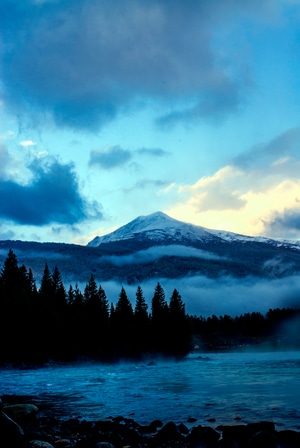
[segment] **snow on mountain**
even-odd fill
[[[91,247],[97,247],[103,244],[119,241],[129,240],[135,238],[141,239],[141,238],[159,242],[170,240],[174,242],[187,241],[209,241],[216,239],[228,242],[259,242],[268,243],[278,247],[286,245],[300,249],[300,243],[297,241],[292,242],[285,240],[276,240],[263,237],[254,237],[237,234],[232,232],[217,230],[213,230],[180,221],[170,217],[164,213],[160,211],[146,216],[140,216],[127,224],[112,232],[103,236],[97,236],[87,244]]]
[[[162,212],[156,212],[147,216],[140,216],[132,221],[107,235],[95,237],[92,241],[88,243],[88,246],[97,247],[101,244],[136,238],[142,235],[146,238],[156,241],[163,241],[168,238],[172,238],[175,241],[179,241],[184,239],[197,240],[201,239],[205,236],[209,236],[204,228],[190,224],[184,223],[178,220],[172,218]]]

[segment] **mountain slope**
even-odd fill
[[[111,233],[94,239],[86,246],[68,244],[13,241],[0,241],[0,268],[3,263],[10,248],[16,253],[19,263],[31,268],[35,277],[39,282],[47,261],[50,269],[57,265],[65,282],[87,282],[91,274],[100,282],[112,280],[134,284],[148,279],[163,278],[177,279],[189,276],[203,276],[213,279],[227,276],[240,279],[250,276],[260,278],[282,278],[300,273],[300,247],[298,242],[271,240],[273,239],[251,237],[223,231],[212,230],[175,220],[160,211],[147,216],[141,216]]]
[[[246,243],[244,242],[265,243],[278,247],[287,247],[300,248],[300,242],[296,241],[278,240],[262,237],[254,237],[218,230],[213,230],[180,221],[170,217],[164,213],[159,211],[147,216],[140,216],[127,224],[110,233],[103,236],[98,236],[88,243],[88,247],[98,247],[101,245],[116,242],[124,241],[132,239],[139,240],[150,240],[157,243],[175,242],[179,244],[187,242],[193,244],[197,242],[206,243],[211,243],[212,241],[235,242]]]
[[[115,231],[101,237],[97,236],[87,246],[97,247],[102,244],[135,238],[138,239],[148,239],[159,242],[170,239],[174,242],[176,241],[189,240],[194,241],[208,234],[204,228],[190,224],[187,224],[172,218],[162,212],[157,212],[150,215],[138,217],[129,223],[121,227]]]

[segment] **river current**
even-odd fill
[[[11,394],[29,395],[34,397],[38,403],[49,402],[53,403],[58,416],[68,418],[72,416],[96,420],[119,416],[134,418],[139,424],[146,424],[155,419],[160,419],[165,423],[169,421],[186,424],[189,417],[197,418],[197,424],[212,425],[246,423],[264,420],[273,421],[278,429],[300,429],[300,351],[287,351],[285,352],[255,352],[194,354],[182,361],[156,360],[155,362],[110,364],[90,363],[63,365],[52,364],[36,369],[0,369],[0,395]]]

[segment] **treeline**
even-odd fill
[[[300,309],[287,308],[277,309],[269,309],[265,316],[258,312],[247,313],[234,317],[227,315],[217,317],[216,314],[206,318],[195,316],[189,316],[189,326],[191,334],[194,336],[194,344],[200,344],[201,348],[205,350],[211,350],[243,347],[258,344],[268,344],[268,347],[279,348],[300,348]]]
[[[141,286],[137,287],[134,307],[128,298],[125,290],[122,286],[116,305],[109,303],[102,285],[98,286],[92,274],[82,293],[77,286],[70,285],[68,292],[64,286],[57,266],[52,273],[46,263],[39,289],[37,288],[33,273],[23,265],[19,267],[16,255],[10,249],[0,275],[0,362],[32,362],[39,363],[50,359],[66,361],[84,358],[93,358],[105,360],[113,360],[121,358],[138,358],[147,354],[160,354],[178,357],[187,354],[190,349],[190,333],[185,306],[179,293],[175,288],[167,303],[164,291],[159,282],[156,286],[149,311]]]
[[[102,285],[98,286],[92,274],[82,293],[77,285],[66,290],[57,267],[51,272],[46,263],[40,286],[38,289],[32,272],[23,265],[19,267],[16,255],[10,249],[0,274],[0,363],[19,363],[23,362],[40,363],[50,360],[71,361],[81,359],[96,359],[110,361],[126,358],[137,359],[147,356],[160,354],[175,357],[185,356],[197,345],[204,350],[212,350],[225,349],[268,341],[275,345],[293,345],[300,349],[300,309],[270,309],[265,316],[258,312],[248,313],[236,317],[211,315],[211,317],[191,316],[185,313],[185,305],[178,291],[174,289],[168,303],[162,285],[157,282],[149,308],[145,300],[141,286],[137,287],[134,305],[129,299],[123,286],[115,304],[109,303]]]

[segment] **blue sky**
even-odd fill
[[[279,238],[300,239],[300,2],[295,0],[159,0],[8,0],[2,0],[0,8],[0,239],[11,239],[66,242],[85,244],[95,236],[107,233],[139,216],[160,210],[177,219],[210,228]]]

